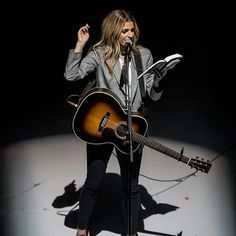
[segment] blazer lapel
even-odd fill
[[[121,72],[121,68],[119,60],[118,59],[114,67],[114,79],[115,77],[117,84],[118,82],[118,86],[120,84]]]

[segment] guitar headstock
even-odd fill
[[[205,161],[203,160],[205,159],[199,159],[201,158],[197,157],[194,159],[190,159],[189,163],[187,164],[193,168],[195,168],[195,169],[203,172],[208,173],[212,165],[209,160]]]

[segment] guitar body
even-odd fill
[[[72,126],[73,131],[78,138],[87,143],[98,145],[108,143],[112,144],[117,147],[120,151],[124,153],[129,154],[129,139],[127,123],[127,112],[123,108],[119,99],[111,90],[103,88],[93,88],[86,93],[80,101],[73,119]],[[148,125],[146,120],[140,113],[136,112],[131,114],[132,120],[132,131],[141,135],[144,136],[146,135]],[[139,147],[141,143],[133,141],[132,145],[134,153]]]

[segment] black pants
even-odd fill
[[[114,146],[110,144],[99,145],[95,145],[87,144],[87,176],[80,195],[80,205],[78,219],[78,228],[83,229],[87,229],[89,223],[90,217],[95,206],[97,197],[97,193],[100,188],[102,184],[103,179],[106,172],[107,165],[113,150]],[[120,167],[120,173],[123,186],[124,206],[124,219],[127,219],[128,208],[129,192],[129,173],[131,173],[131,212],[132,219],[131,232],[134,235],[137,231],[138,220],[138,216],[140,205],[140,198],[138,186],[138,180],[142,156],[142,151],[138,150],[133,154],[133,161],[131,166],[130,162],[129,155],[121,153],[117,148],[116,153]]]

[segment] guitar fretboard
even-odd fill
[[[135,132],[132,132],[132,136],[133,140],[141,144],[143,144],[153,149],[171,157],[177,160],[187,164],[189,162],[189,158],[183,155],[182,154],[181,152],[179,153],[174,150],[171,149],[165,146],[154,140],[152,140]]]

